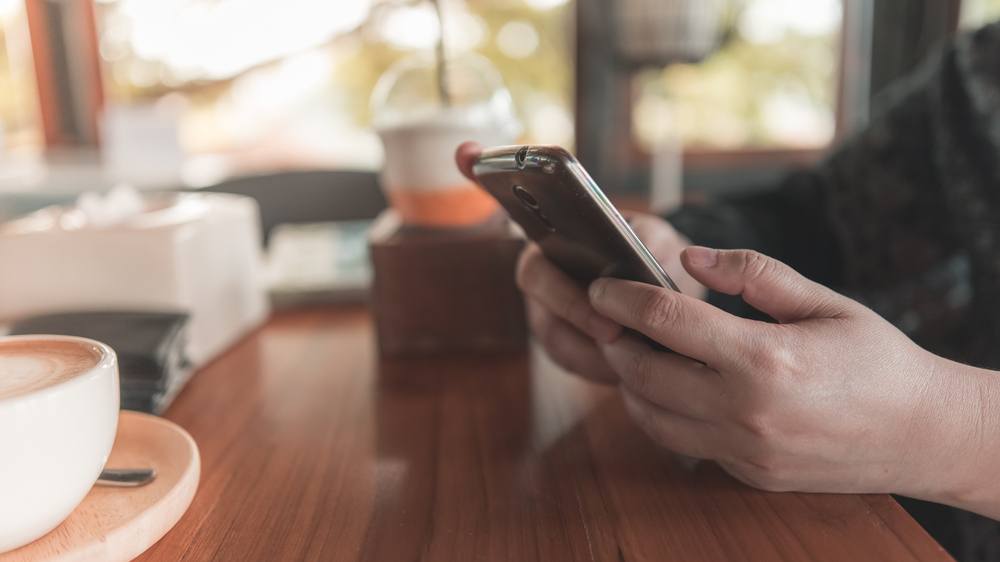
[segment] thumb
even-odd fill
[[[782,262],[752,250],[718,250],[696,246],[685,248],[681,256],[684,267],[694,278],[712,290],[731,295],[741,295],[745,302],[782,323],[792,322],[809,318],[824,317],[828,318],[843,315],[853,308],[854,302],[817,283],[810,281]]]

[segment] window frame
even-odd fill
[[[608,21],[612,14],[594,7],[594,0],[577,0],[577,62],[576,123],[577,139],[584,165],[598,168],[599,181],[611,190],[640,191],[627,177],[648,179],[652,154],[634,139],[631,117],[637,95],[632,86],[634,69],[610,69],[608,78],[613,82],[611,100],[613,118],[604,120],[612,123],[610,132],[604,131],[603,136],[618,147],[613,151],[624,160],[622,165],[595,161],[608,157],[609,151],[595,151],[584,139],[598,133],[592,124],[596,120],[584,113],[597,105],[591,96],[605,94],[590,91],[588,86],[594,84],[593,76],[600,70],[591,67],[596,55],[603,61],[614,60],[610,45],[597,44],[613,40],[606,32],[595,38],[586,34],[593,33],[595,17]],[[697,171],[718,170],[733,173],[750,168],[785,168],[811,165],[820,160],[829,148],[830,144],[816,147],[750,147],[728,148],[683,147],[682,158],[684,169]],[[845,39],[855,32],[855,27],[864,23],[862,19],[853,16],[861,14],[865,0],[843,0],[843,5],[835,87],[835,130],[831,144],[842,138],[851,119],[845,119],[845,91],[846,60],[852,60],[851,71],[867,69],[857,68],[869,58],[855,48],[849,48]]]

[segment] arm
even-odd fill
[[[934,411],[947,411],[949,415],[938,432],[941,439],[958,443],[957,457],[940,459],[940,474],[943,479],[938,486],[931,486],[922,494],[913,496],[961,508],[1000,521],[1000,481],[996,476],[1000,468],[1000,372],[972,367],[935,356],[936,370],[954,386],[954,391],[930,398],[936,405],[928,407],[928,421],[934,420]]]

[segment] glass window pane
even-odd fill
[[[372,168],[378,165],[382,150],[370,127],[369,100],[374,83],[393,62],[416,51],[431,51],[439,29],[430,3],[360,0],[339,3],[326,0],[258,1],[181,0],[104,0],[98,4],[98,21],[109,106],[170,106],[175,115],[181,148],[186,155],[221,155],[242,168],[311,166]],[[572,143],[572,7],[567,0],[503,0],[475,2],[444,0],[447,45],[453,51],[471,50],[484,54],[498,67],[515,99],[530,142]]]
[[[975,28],[996,20],[1000,17],[1000,0],[962,0],[960,18],[960,26],[963,28]]]
[[[0,0],[0,152],[37,152],[43,144],[40,116],[37,101],[37,90],[24,0]]]
[[[676,64],[639,73],[634,80],[637,102],[634,107],[634,133],[640,144],[649,148],[667,139],[678,138],[686,147],[707,149],[776,148],[817,148],[828,144],[834,136],[842,8],[841,0],[746,0],[732,17],[733,23],[722,46],[699,64]]]

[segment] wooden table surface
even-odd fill
[[[187,514],[172,531],[139,559],[149,561],[206,560],[525,561],[600,560],[618,561],[777,560],[949,560],[947,554],[888,496],[782,494],[758,492],[731,479],[710,463],[687,464],[660,450],[629,423],[615,391],[585,383],[559,371],[538,352],[523,356],[378,361],[370,317],[364,309],[347,307],[284,312],[197,374],[165,416],[186,428],[199,444],[203,462],[200,488]]]

